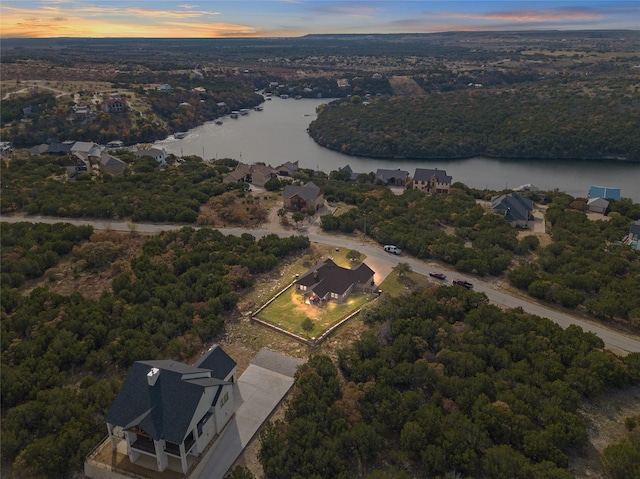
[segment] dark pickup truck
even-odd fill
[[[453,282],[453,284],[462,286],[468,289],[472,289],[473,288],[473,284],[472,283],[465,280],[458,279],[454,279]]]

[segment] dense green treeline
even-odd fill
[[[573,326],[564,330],[548,320],[488,305],[483,295],[452,287],[387,300],[364,314],[365,322],[373,327],[351,346],[339,352],[338,364],[346,382],[342,387],[338,371],[327,356],[315,356],[299,370],[284,420],[270,425],[261,433],[260,459],[267,478],[383,478],[436,477],[537,478],[570,478],[567,453],[582,450],[587,444],[586,427],[577,411],[582,397],[596,396],[610,389],[640,382],[640,361],[637,353],[621,358],[603,349],[602,340]]]
[[[630,207],[625,209],[632,219],[615,211],[608,215],[608,220],[590,221],[583,212],[553,204],[546,211],[546,218],[551,227],[553,243],[540,251],[535,261],[524,262],[508,273],[510,283],[537,298],[558,303],[566,307],[573,308],[583,305],[591,313],[601,319],[611,320],[618,318],[627,320],[635,328],[640,327],[640,298],[637,293],[640,289],[640,255],[625,244],[619,242],[628,233],[631,222],[640,216],[637,206],[623,200],[621,204],[628,203]]]
[[[336,101],[320,109],[317,119],[309,125],[309,134],[321,145],[347,154],[387,158],[452,158],[482,155],[511,158],[583,158],[588,159],[619,158],[640,161],[640,135],[636,126],[640,121],[637,87],[631,80],[618,80],[564,83],[557,81],[491,89],[470,89],[466,92],[439,93],[416,98],[398,97],[376,99],[367,105],[344,101]]]
[[[43,275],[45,271],[58,263],[60,257],[70,253],[74,246],[89,239],[93,231],[91,226],[74,226],[66,223],[46,224],[38,224],[24,223],[8,224],[4,223],[2,227],[2,233],[0,237],[2,252],[2,265],[1,280],[2,288],[16,288],[22,286],[26,280],[38,278]],[[7,310],[6,302],[2,307]]]
[[[0,339],[2,347],[2,432],[4,465],[12,464],[17,475],[45,475],[49,477],[67,477],[104,433],[104,415],[119,388],[120,380],[135,360],[169,358],[183,361],[197,353],[222,330],[226,316],[235,306],[240,293],[254,282],[255,275],[270,271],[286,256],[308,248],[309,240],[304,237],[280,238],[274,235],[257,240],[248,233],[239,237],[225,236],[216,230],[185,228],[151,237],[144,245],[142,254],[130,261],[112,259],[105,264],[95,260],[93,268],[100,272],[107,267],[116,268],[111,292],[104,292],[97,300],[89,299],[79,291],[67,296],[58,294],[45,287],[36,287],[25,295],[3,283],[1,300],[2,318]],[[3,246],[12,242],[27,247],[32,238],[41,238],[47,247],[56,248],[58,244],[52,239],[65,235],[74,237],[84,232],[82,227],[75,232],[59,224],[51,231],[45,230],[48,225],[2,224],[4,274],[5,256],[13,255]],[[110,252],[91,240],[82,244],[95,246],[94,255]],[[16,240],[16,234],[24,234],[25,241]]]
[[[224,185],[221,180],[230,169],[222,164],[211,166],[191,157],[178,168],[161,168],[155,160],[148,158],[135,158],[131,152],[117,155],[126,161],[134,164],[120,176],[103,175],[93,180],[90,175],[79,175],[75,181],[63,181],[65,157],[31,157],[24,159],[14,159],[10,163],[2,162],[3,192],[1,200],[2,213],[19,211],[31,214],[72,217],[85,217],[107,219],[129,219],[136,221],[195,223],[201,206],[208,201],[210,197],[219,195],[233,188],[245,189],[243,184]]]
[[[531,239],[517,240],[517,231],[498,215],[487,215],[471,194],[458,189],[449,195],[439,195],[429,196],[418,190],[408,190],[402,195],[396,195],[385,189],[381,194],[373,194],[357,199],[357,207],[339,216],[322,216],[322,228],[326,231],[353,232],[356,228],[364,232],[366,220],[366,233],[381,244],[394,244],[419,259],[436,259],[452,265],[460,272],[498,276],[507,269],[515,255],[523,255],[537,247],[538,241]]]

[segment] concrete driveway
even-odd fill
[[[210,479],[222,479],[262,425],[282,400],[293,384],[296,370],[304,361],[289,357],[263,348],[235,383],[234,398],[236,405],[236,413],[227,426],[214,446],[201,461],[198,467],[189,475],[189,479],[203,478]]]

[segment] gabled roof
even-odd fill
[[[505,211],[505,219],[508,221],[527,221],[529,218],[529,212],[533,211],[534,206],[532,201],[518,194],[506,194],[492,197],[491,201],[492,209],[495,211]]]
[[[107,169],[107,172],[115,174],[120,173],[125,170],[127,166],[126,162],[123,161],[105,152],[101,156],[99,161],[103,168]]]
[[[82,152],[89,153],[93,148],[99,146],[92,142],[76,141],[70,149],[73,152],[81,151]]]
[[[282,195],[286,198],[290,198],[297,195],[306,200],[311,200],[315,199],[320,196],[321,192],[320,188],[312,182],[309,182],[303,186],[286,185]]]
[[[35,156],[41,155],[46,153],[49,145],[48,145],[44,143],[43,144],[37,145],[30,148],[29,147],[29,151],[30,155]]]
[[[416,168],[414,176],[414,181],[429,181],[431,178],[436,177],[437,182],[443,184],[450,184],[452,180],[452,177],[447,175],[445,170],[431,169]]]
[[[398,169],[394,170],[384,169],[378,169],[376,172],[376,178],[378,178],[385,182],[387,182],[393,179],[402,179],[406,180],[410,174],[406,171]]]
[[[285,167],[286,168],[293,172],[293,171],[297,171],[299,168],[299,161],[292,162],[288,161],[284,163],[277,168],[278,169]]]
[[[363,284],[370,281],[375,272],[363,262],[354,269],[349,269],[338,266],[329,258],[318,263],[295,282],[297,284],[305,286],[319,296],[323,297],[328,293],[344,294],[353,284]]]
[[[621,192],[619,188],[615,188],[600,186],[591,186],[588,196],[590,198],[594,198],[598,197],[603,198],[616,200],[620,200],[621,196]]]
[[[237,364],[220,346],[214,345],[211,349],[200,358],[194,365],[195,367],[208,369],[212,371],[212,377],[219,379],[224,380]]]
[[[597,198],[592,198],[587,201],[587,205],[589,206],[608,207],[609,203],[610,202],[603,198],[595,197]]]
[[[212,370],[206,368],[191,366],[171,360],[159,360],[155,361],[138,361],[133,364],[124,383],[106,416],[106,422],[126,429],[138,427],[155,440],[163,439],[174,444],[182,444],[206,388],[219,388],[214,397],[214,404],[219,396],[221,387],[231,384],[213,376]],[[157,378],[154,385],[149,384],[148,376],[156,370]]]
[[[134,155],[138,157],[146,156],[150,156],[154,158],[158,156],[162,156],[166,153],[162,150],[155,148],[150,148],[137,150]]]

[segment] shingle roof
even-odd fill
[[[452,180],[452,177],[447,175],[445,170],[431,169],[416,168],[414,176],[414,181],[428,181],[435,176],[438,182],[445,184],[450,184]]]
[[[495,211],[505,211],[505,219],[508,221],[527,221],[529,218],[528,213],[533,211],[533,202],[530,200],[518,194],[506,194],[492,197],[491,201],[492,209]]]
[[[407,179],[410,174],[406,171],[398,169],[394,170],[382,169],[378,169],[376,172],[376,178],[380,178],[382,180],[386,182],[390,181],[392,179]]]
[[[210,350],[197,361],[194,365],[196,367],[208,369],[212,371],[212,377],[219,379],[225,379],[237,364],[220,346],[214,345]]]
[[[329,258],[317,264],[295,282],[310,289],[319,296],[323,297],[328,293],[344,294],[353,284],[363,284],[371,279],[375,272],[364,263],[353,269],[343,268],[337,265]]]
[[[282,195],[286,198],[290,198],[297,195],[306,200],[312,200],[318,197],[321,191],[319,187],[312,182],[309,182],[303,186],[286,185]]]
[[[218,387],[217,398],[223,385],[231,384],[213,376],[212,370],[202,367],[191,366],[171,360],[159,360],[157,361],[138,361],[133,364],[124,383],[106,416],[106,422],[126,428],[139,427],[155,440],[163,439],[174,444],[179,444],[183,442],[206,387]],[[149,385],[147,376],[154,367],[160,371],[153,387]]]

